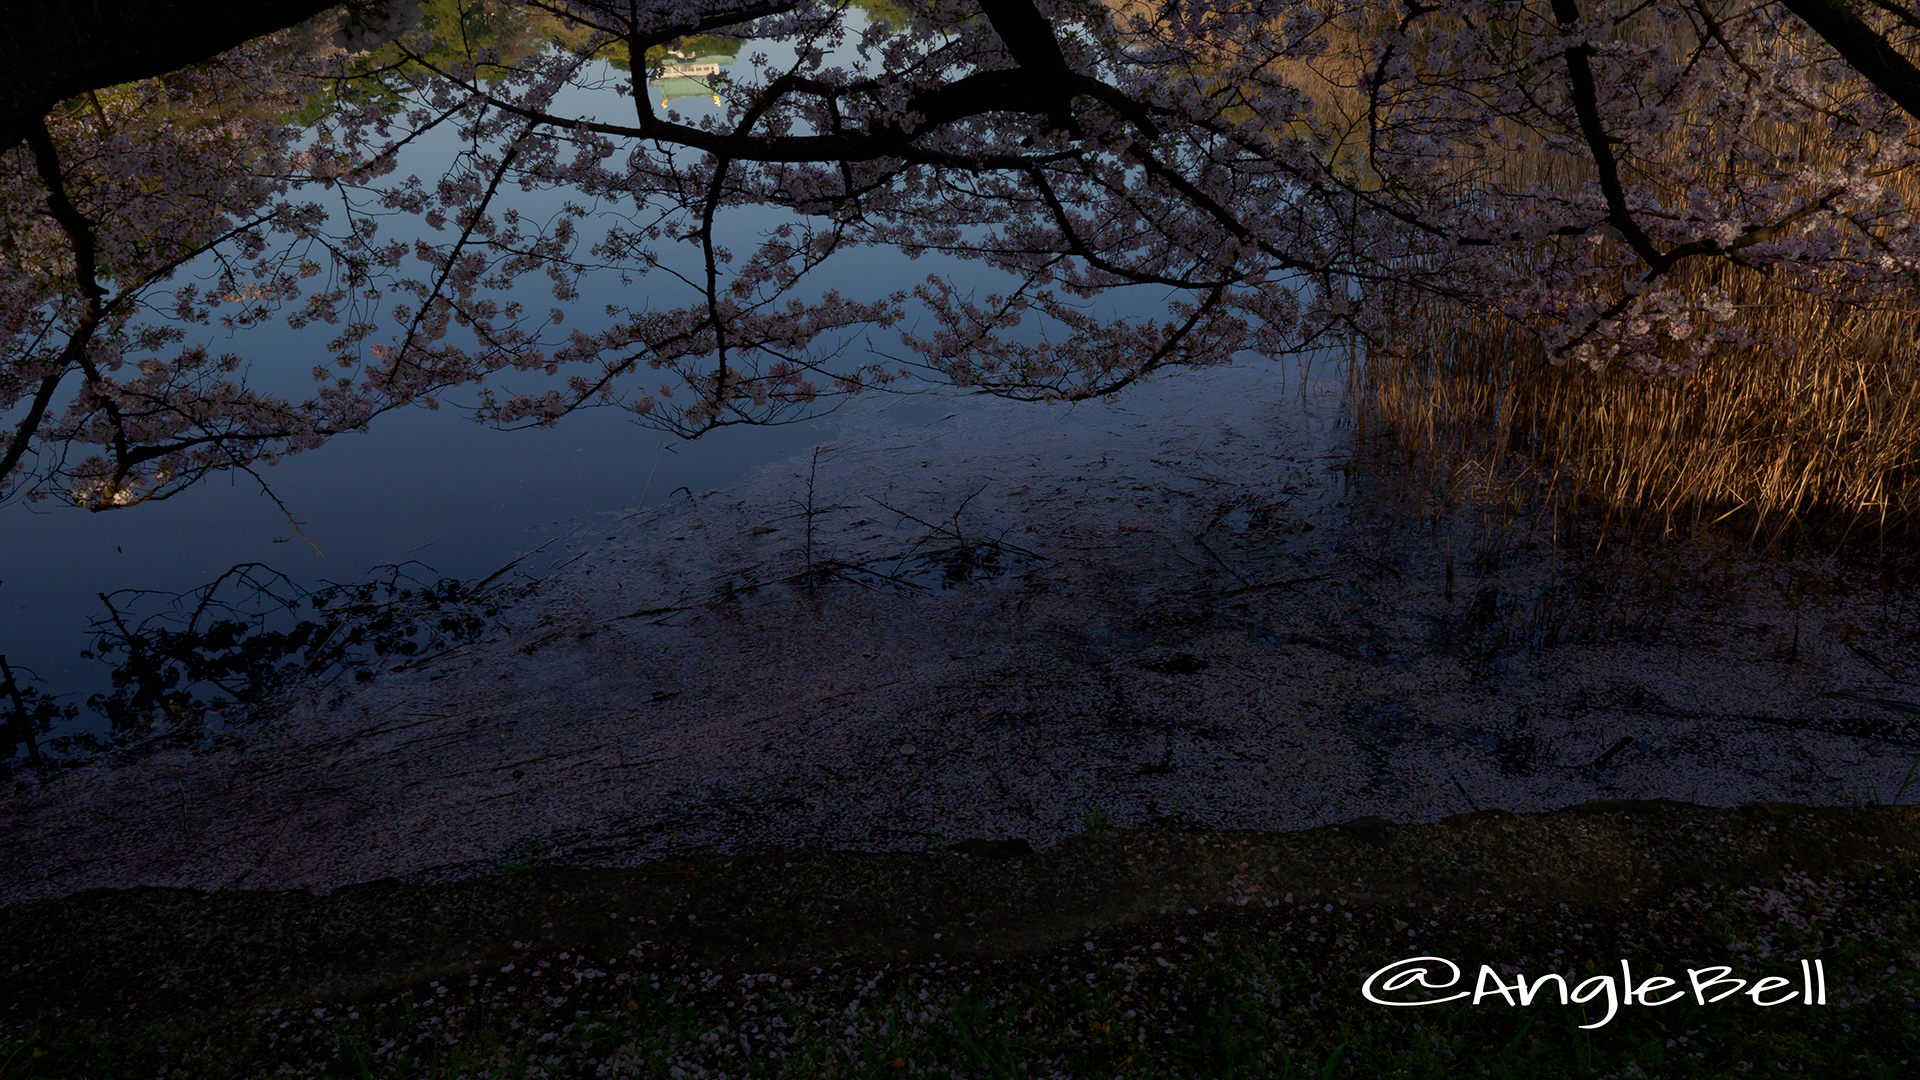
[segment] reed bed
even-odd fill
[[[1683,380],[1650,380],[1631,373],[1549,365],[1540,344],[1516,328],[1431,302],[1411,311],[1395,348],[1362,354],[1352,376],[1363,429],[1392,446],[1404,467],[1421,460],[1427,480],[1472,474],[1503,476],[1507,489],[1558,492],[1568,510],[1592,509],[1610,519],[1664,534],[1740,528],[1749,540],[1772,547],[1790,535],[1830,541],[1914,539],[1920,532],[1920,371],[1914,318],[1903,313],[1854,310],[1747,278],[1731,282],[1750,325],[1806,343],[1787,356],[1766,349],[1721,353]]]
[[[1502,315],[1427,296],[1382,298],[1396,310],[1387,340],[1357,354],[1352,377],[1359,429],[1426,482],[1457,490],[1465,477],[1500,477],[1501,497],[1551,494],[1556,510],[1591,513],[1643,536],[1712,532],[1768,548],[1805,542],[1827,549],[1920,539],[1920,353],[1914,304],[1857,304],[1836,275],[1768,273],[1698,257],[1675,268],[1669,280],[1688,293],[1725,288],[1755,347],[1718,347],[1688,377],[1651,379],[1627,370],[1552,365],[1535,335]],[[1592,176],[1592,163],[1575,153],[1493,153],[1486,162],[1506,184],[1573,193]],[[1749,137],[1814,169],[1836,164],[1840,152],[1814,125],[1753,125]],[[1681,55],[1695,45],[1687,26],[1663,26],[1644,17],[1622,28],[1621,35],[1640,41],[1660,40]],[[1920,182],[1909,172],[1882,178],[1908,207],[1920,205]],[[1513,257],[1535,265],[1556,257],[1550,241]],[[1710,188],[1719,182],[1713,163],[1702,163],[1687,182]],[[1329,115],[1344,115],[1354,103],[1333,93],[1323,99]],[[1670,137],[1653,152],[1675,160],[1681,146]],[[1661,196],[1680,198],[1686,184]]]

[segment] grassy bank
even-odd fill
[[[1792,875],[1773,887],[1684,889],[1627,904],[1533,906],[1466,901],[1431,906],[1292,901],[1290,894],[1184,911],[1019,960],[952,964],[854,963],[762,972],[710,969],[641,944],[618,956],[560,946],[524,949],[514,960],[379,1000],[312,1000],[263,1008],[215,1023],[180,1019],[149,1025],[134,1015],[8,1026],[0,1040],[0,1076],[10,1078],[453,1077],[727,1077],[1046,1076],[1097,1077],[1714,1077],[1840,1072],[1857,1078],[1911,1076],[1920,1027],[1920,874],[1909,855],[1867,878],[1816,881]],[[1360,995],[1369,972],[1423,954],[1457,961],[1462,982],[1431,997],[1471,989],[1484,962],[1506,979],[1564,973],[1570,988],[1631,961],[1640,980],[1723,964],[1738,978],[1783,977],[1796,994],[1802,959],[1822,961],[1828,1003],[1760,1006],[1738,995],[1716,1003],[1624,1007],[1606,1023],[1606,997],[1561,1006],[1552,988],[1527,1007],[1488,1000],[1391,1009]]]

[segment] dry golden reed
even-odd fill
[[[1726,288],[1748,330],[1797,345],[1784,355],[1774,348],[1716,349],[1690,377],[1652,381],[1626,371],[1550,365],[1536,339],[1502,318],[1433,299],[1406,304],[1390,344],[1358,355],[1353,375],[1360,430],[1386,437],[1405,463],[1419,460],[1427,480],[1470,472],[1520,479],[1566,497],[1569,509],[1598,510],[1606,519],[1662,533],[1737,529],[1754,542],[1920,539],[1920,370],[1916,308],[1865,310],[1723,261],[1694,260],[1676,269],[1674,283],[1689,289]],[[1534,153],[1501,163],[1510,183],[1546,182],[1567,191],[1588,179],[1567,154],[1545,159]],[[1775,126],[1766,141],[1816,167],[1828,163],[1818,132]],[[1888,179],[1908,206],[1919,205],[1920,184],[1908,173]],[[1680,31],[1657,28],[1676,50],[1691,47]]]
[[[1395,348],[1361,355],[1353,376],[1365,426],[1427,463],[1429,476],[1475,463],[1480,470],[1512,475],[1499,459],[1517,450],[1534,476],[1570,496],[1572,503],[1663,532],[1737,524],[1770,544],[1800,526],[1838,527],[1841,538],[1920,537],[1920,375],[1912,316],[1851,310],[1726,268],[1713,268],[1739,299],[1742,318],[1803,343],[1790,357],[1766,349],[1717,352],[1684,380],[1654,381],[1626,372],[1549,366],[1540,345],[1509,325],[1448,310],[1435,301],[1414,312]]]

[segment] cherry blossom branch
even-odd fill
[[[1664,272],[1672,262],[1660,253],[1642,230],[1628,207],[1612,145],[1618,141],[1608,133],[1599,114],[1594,76],[1590,61],[1596,50],[1591,43],[1582,43],[1565,50],[1564,57],[1568,68],[1572,98],[1581,131],[1597,169],[1599,185],[1607,206],[1607,221],[1652,271]],[[1552,10],[1564,34],[1578,32],[1581,16],[1575,0],[1551,0]]]
[[[89,387],[99,394],[112,426],[115,460],[120,463],[111,482],[116,485],[125,478],[128,445],[117,403],[104,393],[102,379],[87,353],[88,344],[105,315],[104,300],[107,291],[97,281],[97,248],[93,224],[75,207],[67,193],[51,131],[44,122],[26,132],[26,141],[34,156],[37,171],[48,192],[46,199],[47,210],[68,237],[74,260],[74,281],[85,302],[85,310],[71,332],[59,363],[59,374],[75,366],[81,368]],[[10,447],[5,469],[0,469],[0,478],[8,476],[19,455]],[[58,373],[48,378],[58,381]]]
[[[99,93],[96,113],[49,116],[38,144],[0,161],[0,395],[25,415],[0,457],[9,478],[42,442],[102,446],[102,456],[46,468],[28,495],[58,483],[101,506],[165,497],[208,472],[272,461],[447,388],[478,386],[478,417],[506,427],[613,402],[680,434],[776,420],[905,372],[846,359],[848,331],[902,319],[909,294],[804,297],[853,246],[969,257],[1013,280],[979,302],[937,277],[914,291],[936,328],[901,336],[927,371],[1011,396],[1085,398],[1114,392],[1160,367],[1290,353],[1333,338],[1384,343],[1403,300],[1430,297],[1534,334],[1548,357],[1668,375],[1741,333],[1725,295],[1676,283],[1687,260],[1710,259],[1842,285],[1849,302],[1910,301],[1920,265],[1920,222],[1896,176],[1920,163],[1913,119],[1843,47],[1793,14],[1797,0],[1727,11],[1695,0],[1412,0],[1386,13],[1354,0],[1188,1],[1127,14],[1064,0],[915,0],[909,24],[888,36],[836,5],[646,0],[525,0],[503,11],[569,20],[544,48],[488,53],[458,24],[449,54],[415,39],[361,62],[263,43],[161,84]],[[238,357],[183,343],[196,326],[248,327],[287,304],[290,324],[344,323],[315,368],[315,396],[298,402],[247,388]],[[790,48],[783,70],[760,57],[735,66],[717,119],[692,122],[649,103],[649,49],[709,31]],[[560,332],[590,273],[687,289],[680,298]],[[613,41],[627,45],[632,123],[566,115],[562,90],[616,77],[589,64]],[[402,150],[453,120],[468,145],[446,176],[384,181]],[[746,206],[780,207],[800,217],[738,258],[721,236],[729,213]],[[377,95],[333,94],[328,122],[308,140],[289,122],[315,85],[342,88],[367,71],[383,72]],[[1124,284],[1172,291],[1164,311],[1094,315],[1083,302]],[[503,196],[507,181],[565,197],[565,208],[532,225]],[[447,242],[375,242],[391,215],[454,229]],[[551,278],[556,305],[544,321],[511,292],[532,272]],[[507,396],[493,380],[515,370],[563,379],[560,389]],[[631,385],[651,369],[694,398],[664,406]],[[341,213],[274,201],[315,185],[340,192]],[[152,293],[198,256],[214,283]],[[404,19],[374,4],[354,32],[379,37]],[[278,103],[241,116],[224,96],[240,86]],[[155,124],[157,115],[202,115],[200,126]],[[1038,314],[1042,345],[1014,333]],[[86,376],[60,412],[65,374]],[[403,277],[409,252],[428,272]]]
[[[1810,27],[1856,70],[1913,117],[1920,118],[1920,69],[1894,49],[1885,38],[1873,31],[1841,0],[1779,0],[1782,5]],[[1904,21],[1913,21],[1909,14]]]

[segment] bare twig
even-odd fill
[[[1208,545],[1204,538],[1204,534],[1196,534],[1193,540],[1229,573],[1244,586],[1251,587],[1247,579],[1236,570]]]
[[[1287,587],[1319,580],[1332,575],[1324,573],[1302,577],[1277,580],[1248,585],[1221,593],[1220,597],[1229,597],[1266,589]]]
[[[809,578],[813,573],[813,528],[816,511],[814,501],[818,460],[822,447],[815,447],[811,456],[804,513],[804,556]]]
[[[929,522],[911,513],[890,505],[876,497],[868,496],[872,501],[886,509],[910,520],[934,530],[936,535],[951,530],[952,537],[964,544],[972,542],[982,543],[1021,554],[1045,562],[1053,561],[1046,557],[1030,550],[1008,543],[1003,540],[982,538],[971,540],[957,529],[958,509],[955,514],[956,524],[950,527]],[[974,497],[970,495],[967,501]]]

